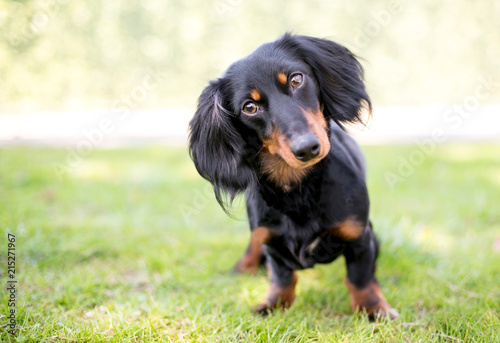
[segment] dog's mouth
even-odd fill
[[[304,114],[307,119],[309,126],[309,132],[298,137],[291,141],[275,126],[268,138],[263,140],[263,149],[260,155],[262,163],[262,173],[267,175],[269,179],[286,190],[303,179],[307,174],[311,166],[315,165],[328,155],[330,148],[329,138],[327,132],[327,125],[323,115],[320,111],[315,112],[309,111],[304,111]]]
[[[306,169],[314,165],[323,159],[328,154],[329,148],[329,141],[327,144],[323,144],[316,142],[311,138],[307,137],[307,139],[312,141],[312,143],[297,149],[294,145],[294,149],[281,135],[278,140],[279,144],[277,145],[268,145],[264,144],[264,149],[263,154],[267,154],[269,159],[271,154],[276,163],[281,160],[281,167],[287,167],[292,169],[301,170]]]
[[[288,166],[294,169],[305,169],[319,162],[327,155],[330,150],[330,144],[327,132],[327,123],[321,111],[303,111],[309,126],[309,132],[296,137],[291,141],[275,126],[268,139],[263,140],[263,147],[272,155],[276,155],[285,161]]]

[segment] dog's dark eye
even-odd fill
[[[303,76],[300,74],[295,74],[291,76],[290,80],[290,84],[295,88],[299,87],[301,85],[303,81]]]
[[[258,109],[258,107],[254,102],[248,101],[243,106],[243,112],[249,115],[252,115],[256,113]]]

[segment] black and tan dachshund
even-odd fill
[[[352,309],[367,312],[370,317],[380,315],[395,318],[399,315],[386,301],[375,278],[375,263],[378,253],[378,245],[369,220],[369,200],[365,180],[365,164],[361,151],[353,139],[344,132],[344,124],[362,121],[363,111],[371,112],[371,104],[363,83],[363,69],[351,52],[344,47],[329,40],[286,34],[277,40],[263,45],[248,56],[232,64],[221,78],[210,82],[200,96],[196,112],[190,123],[189,145],[191,156],[199,173],[213,185],[217,201],[227,212],[227,205],[238,193],[245,192],[251,232],[251,241],[246,254],[237,265],[239,271],[254,271],[260,264],[264,255],[270,269],[271,285],[267,298],[254,310],[264,315],[278,307],[288,308],[295,300],[295,288],[298,278],[295,270],[313,267],[317,263],[328,263],[344,254],[347,266],[346,284],[349,289]]]

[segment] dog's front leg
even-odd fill
[[[270,288],[267,296],[264,302],[258,305],[254,310],[258,314],[265,316],[277,308],[281,308],[285,309],[291,306],[295,299],[295,287],[298,280],[298,276],[295,271],[292,270],[283,265],[278,263],[271,257],[267,256],[269,263],[271,282]]]
[[[250,242],[244,256],[240,259],[234,267],[233,271],[237,273],[243,273],[256,274],[260,266],[263,266],[265,262],[265,256],[263,252],[263,244],[269,241],[271,236],[271,232],[268,228],[262,227],[257,227],[252,231],[251,235]]]
[[[388,315],[391,319],[395,319],[400,316],[397,311],[390,306],[381,292],[380,287],[375,277],[375,263],[377,256],[378,247],[374,235],[370,226],[368,226],[360,237],[354,241],[347,244],[344,254],[347,265],[347,277],[345,281],[350,293],[351,303],[352,310],[366,311],[370,318],[372,319],[378,316],[384,317]]]

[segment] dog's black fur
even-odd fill
[[[256,310],[264,314],[278,306],[288,307],[295,298],[294,289],[297,278],[295,270],[312,267],[316,263],[327,263],[344,254],[347,265],[347,284],[350,290],[352,307],[366,310],[371,316],[381,312],[396,318],[396,311],[391,309],[381,293],[374,275],[378,247],[369,218],[369,202],[365,179],[365,167],[362,153],[353,139],[344,132],[343,124],[361,122],[364,110],[371,113],[371,103],[364,86],[362,67],[353,54],[344,47],[329,40],[287,34],[277,40],[263,45],[251,54],[231,65],[221,78],[211,82],[201,94],[196,112],[190,124],[190,152],[198,172],[213,185],[217,200],[227,212],[226,194],[231,200],[239,193],[245,191],[252,238],[247,253],[236,267],[240,270],[253,270],[261,261],[261,244],[272,273],[271,289],[266,300]]]

